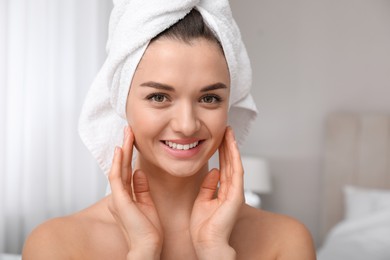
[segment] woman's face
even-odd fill
[[[194,40],[189,44],[176,40],[163,38],[151,43],[144,54],[134,75],[129,93],[126,111],[128,121],[135,135],[136,146],[139,152],[139,158],[142,164],[141,168],[152,170],[160,169],[174,176],[190,176],[194,174],[207,164],[209,159],[219,146],[223,138],[227,122],[228,106],[230,87],[230,78],[227,63],[220,47],[215,43],[202,38]]]

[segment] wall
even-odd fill
[[[318,224],[320,216],[321,167],[323,146],[323,129],[326,115],[334,111],[390,112],[390,1],[382,0],[327,0],[320,1],[298,0],[293,1],[251,0],[243,1],[231,0],[233,13],[240,27],[252,61],[254,78],[254,97],[260,110],[260,114],[241,153],[261,156],[269,159],[274,183],[273,193],[263,197],[266,209],[290,215],[304,222],[311,231],[317,245],[320,243],[318,236]]]

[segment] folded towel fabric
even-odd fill
[[[257,115],[257,109],[250,93],[251,81],[251,68],[249,59],[238,28],[232,16],[228,0],[172,0],[168,1],[154,0],[114,0],[114,7],[111,14],[109,28],[109,35],[106,48],[108,53],[107,58],[92,84],[85,101],[79,120],[79,134],[87,147],[95,158],[105,174],[109,173],[115,146],[120,146],[123,138],[123,128],[127,125],[126,116],[126,102],[132,77],[139,62],[151,39],[180,20],[195,7],[200,12],[205,22],[215,34],[221,43],[227,60],[231,81],[231,87],[229,105],[229,124],[233,127],[238,143],[242,143],[251,123]]]

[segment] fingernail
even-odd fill
[[[232,135],[233,139],[236,140],[234,131],[232,127],[230,127],[230,128]]]
[[[129,128],[127,125],[124,130],[125,132],[125,137],[128,137],[129,133]]]
[[[127,132],[129,136],[131,132],[132,134],[133,132],[132,133],[132,128],[129,126],[127,126]]]
[[[116,156],[119,152],[119,147],[116,146],[115,149],[114,153],[115,153]]]

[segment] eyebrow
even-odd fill
[[[166,84],[150,81],[140,84],[140,86],[147,87],[155,88],[156,89],[168,91],[175,92],[175,89],[171,86]],[[202,92],[206,92],[214,90],[223,89],[227,89],[227,86],[224,84],[220,82],[218,82],[204,87],[199,91]]]

